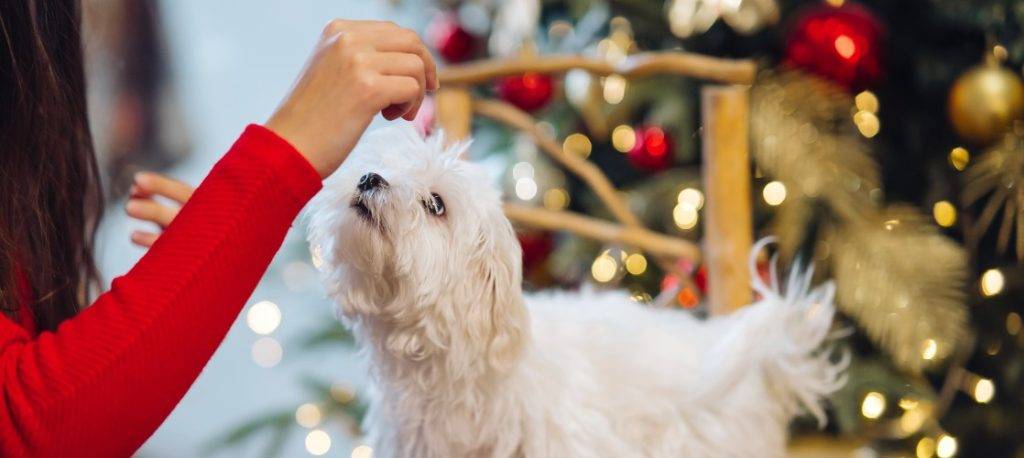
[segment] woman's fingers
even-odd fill
[[[154,233],[146,231],[141,231],[137,230],[132,232],[131,237],[131,241],[135,244],[142,247],[147,248],[152,246],[156,241],[159,238],[159,234]]]
[[[126,206],[126,213],[130,216],[134,218],[155,223],[162,227],[168,226],[177,214],[179,209],[170,207],[159,203],[151,199],[146,199],[134,198],[129,200]]]
[[[408,76],[381,75],[380,80],[380,84],[385,85],[390,88],[388,100],[389,106],[382,111],[382,113],[386,119],[391,120],[398,118],[408,112],[413,104],[421,94],[420,83],[412,77]]]
[[[184,204],[191,196],[194,190],[193,187],[185,183],[160,174],[146,172],[142,172],[135,175],[133,191],[133,196],[146,197],[157,195],[168,198],[180,204]]]
[[[426,63],[416,54],[393,52],[377,53],[372,57],[374,66],[380,74],[392,76],[405,76],[415,79],[419,86],[417,99],[400,105],[402,110],[399,115],[410,121],[414,119],[422,103],[427,84],[425,71]],[[394,108],[384,115],[394,116],[399,108]]]
[[[388,29],[374,44],[375,49],[384,53],[394,52],[416,55],[423,64],[423,71],[425,82],[424,90],[437,90],[439,86],[435,61],[416,33],[411,30],[400,28],[391,24],[384,23],[380,26]]]

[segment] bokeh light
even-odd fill
[[[251,350],[251,356],[254,362],[258,365],[265,368],[270,368],[276,366],[281,360],[283,356],[283,349],[278,341],[270,337],[262,337],[253,343]]]
[[[685,188],[677,195],[677,203],[687,203],[699,210],[703,207],[704,201],[704,196],[701,191],[694,188]]]
[[[962,147],[954,147],[949,154],[949,162],[952,167],[958,171],[963,171],[969,163],[970,159],[970,154],[968,150]]]
[[[957,440],[953,437],[947,434],[941,434],[936,442],[935,452],[938,457],[943,458],[948,458],[953,456],[957,453],[958,445]]]
[[[306,403],[299,406],[296,410],[295,415],[295,419],[298,424],[306,428],[314,428],[322,421],[322,414],[320,408],[314,404],[310,403]]]
[[[543,196],[543,204],[546,209],[558,211],[567,208],[570,200],[569,194],[563,189],[559,188],[553,188],[546,191]]]
[[[363,444],[365,445],[360,445],[354,448],[350,454],[350,458],[373,458],[373,450],[370,446]]]
[[[331,448],[331,438],[324,430],[316,429],[311,431],[306,435],[305,442],[305,447],[308,453],[317,456],[325,455]]]
[[[634,129],[627,125],[618,125],[612,132],[611,138],[613,147],[618,151],[623,153],[627,153],[635,146],[636,140],[636,135]]]
[[[997,269],[987,269],[982,275],[980,281],[980,287],[981,291],[984,296],[992,296],[998,294],[1003,290],[1005,283],[1005,279],[1001,271]]]
[[[957,212],[955,207],[951,202],[944,200],[936,202],[933,206],[933,215],[937,224],[942,227],[951,227],[956,223],[957,217]]]
[[[645,257],[640,253],[633,253],[626,258],[625,267],[628,272],[633,275],[641,275],[646,271],[648,263]]]
[[[867,393],[862,401],[861,410],[863,417],[870,419],[877,419],[885,412],[886,406],[886,399],[881,393],[873,391]]]
[[[673,214],[673,219],[676,225],[681,229],[688,230],[696,226],[699,219],[698,211],[694,206],[686,202],[680,202],[674,207]]]
[[[973,396],[978,403],[985,404],[989,403],[994,398],[995,392],[995,386],[992,380],[984,378],[979,378],[974,386],[973,392]]]
[[[779,181],[772,181],[765,185],[762,191],[762,197],[767,204],[773,206],[777,206],[783,203],[787,196],[787,190],[785,185]]]
[[[610,75],[604,79],[603,96],[606,102],[613,105],[620,103],[623,99],[626,91],[627,83],[626,79],[619,75]]]
[[[246,322],[249,328],[257,334],[266,335],[270,334],[278,328],[282,319],[282,315],[278,306],[272,302],[268,301],[261,301],[251,305],[246,315]]]
[[[527,201],[531,200],[536,196],[538,191],[536,182],[531,178],[525,177],[517,180],[515,186],[515,192],[517,197],[522,200]]]
[[[587,157],[591,154],[592,148],[592,144],[590,140],[586,135],[579,133],[573,133],[565,138],[563,142],[563,150],[565,153],[583,157]]]
[[[618,264],[614,258],[606,251],[597,257],[593,263],[591,269],[592,276],[599,282],[606,283],[614,279],[618,270]]]

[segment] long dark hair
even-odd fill
[[[98,276],[92,253],[94,233],[102,207],[98,170],[86,113],[84,73],[80,34],[81,12],[78,0],[1,0],[0,5],[0,308],[8,317],[17,318],[24,298],[19,293],[19,277],[22,273],[30,285],[33,302],[30,307],[39,330],[52,330],[83,307]]]

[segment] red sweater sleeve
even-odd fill
[[[154,432],[187,391],[214,352],[271,261],[295,216],[321,186],[320,177],[305,159],[286,142],[263,127],[251,125],[213,169],[156,244],[126,275],[115,280],[110,289],[79,315],[63,323],[57,330],[34,338],[10,320],[0,319],[0,456],[28,456],[129,456]]]

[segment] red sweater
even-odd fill
[[[298,212],[321,187],[320,176],[291,145],[263,127],[251,125],[213,169],[153,247],[127,274],[115,280],[110,290],[75,317],[64,322],[56,331],[36,335],[19,323],[0,317],[0,457],[95,456],[130,456],[154,432],[181,399],[214,352],[259,281]]]

